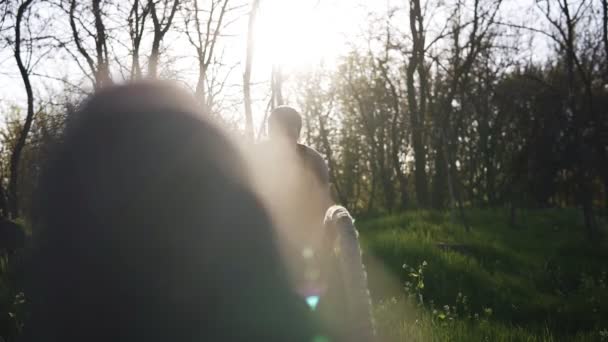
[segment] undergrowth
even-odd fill
[[[359,222],[372,295],[374,299],[378,329],[383,340],[394,341],[608,341],[608,267],[605,263],[608,258],[608,249],[605,243],[591,243],[585,239],[581,216],[576,210],[531,210],[522,216],[518,227],[509,227],[506,213],[500,210],[471,210],[466,213],[473,230],[468,232],[448,213],[429,211],[416,211]]]

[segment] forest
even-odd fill
[[[299,110],[304,121],[301,142],[318,150],[327,162],[333,199],[354,214],[360,230],[379,336],[390,341],[608,341],[608,244],[608,0],[377,0],[371,1],[319,0],[0,0],[0,215],[4,222],[16,222],[29,234],[31,202],[52,145],[60,140],[84,99],[106,87],[132,81],[158,79],[175,81],[193,94],[204,113],[248,145],[265,139],[268,114],[277,106],[290,105]],[[28,299],[11,278],[11,252],[4,253],[0,269],[0,337],[14,341],[22,328],[23,303]]]

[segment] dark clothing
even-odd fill
[[[316,177],[320,185],[329,187],[329,173],[327,165],[325,161],[318,151],[312,148],[302,144],[297,144],[296,150],[302,162]]]
[[[310,231],[312,226],[320,227],[326,211],[332,203],[329,191],[329,174],[327,166],[322,156],[315,150],[302,144],[285,146],[273,141],[267,141],[257,145],[252,158],[259,192],[270,207],[276,219],[284,219],[284,224],[290,226],[289,230],[293,232],[296,226],[301,226],[301,232]]]
[[[292,284],[303,297],[313,292],[318,292],[320,271],[318,266],[323,263],[315,260],[323,240],[323,219],[326,211],[330,205],[328,169],[321,155],[313,149],[301,144],[291,144],[273,140],[258,144],[250,156],[253,167],[257,192],[269,210],[276,228],[283,260],[288,266]]]

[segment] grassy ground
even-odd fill
[[[608,341],[608,243],[591,244],[584,238],[581,215],[575,210],[540,210],[523,213],[516,228],[509,227],[506,213],[500,210],[471,210],[466,213],[473,229],[469,233],[448,213],[417,211],[358,222],[368,269],[370,286],[375,303],[377,327],[385,341]]]

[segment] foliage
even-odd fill
[[[606,328],[604,317],[608,317],[608,292],[605,261],[608,256],[605,245],[592,247],[576,232],[583,223],[580,214],[573,210],[534,210],[525,214],[522,228],[515,229],[508,227],[506,213],[499,209],[469,210],[473,230],[468,234],[455,224],[448,213],[429,211],[415,211],[363,221],[359,224],[365,249],[372,295],[375,299],[379,331],[387,334],[390,340],[439,341],[556,341],[562,340],[595,341]],[[386,278],[394,278],[391,285]]]
[[[37,113],[36,118],[31,129],[22,152],[18,181],[20,191],[19,202],[19,206],[25,214],[29,214],[31,210],[31,201],[35,191],[36,185],[44,164],[49,155],[50,150],[54,141],[60,136],[65,124],[65,115],[50,111],[54,108],[48,107],[49,112],[41,111]],[[20,119],[20,113],[19,108],[13,107],[6,114],[4,121],[4,127],[0,128],[0,135],[4,143],[0,152],[0,188],[6,187],[8,180],[10,155],[22,123]],[[0,198],[0,202],[7,200],[4,198]]]
[[[14,341],[22,330],[25,314],[25,307],[26,299],[24,293],[20,291],[17,285],[17,277],[15,267],[15,258],[2,252],[0,256],[0,336],[7,341]]]
[[[22,42],[29,65],[25,72],[31,78],[36,111],[33,126],[47,120],[53,106],[79,102],[87,95],[111,84],[156,77],[178,80],[191,88],[203,111],[237,129],[244,96],[248,98],[248,135],[253,129],[253,117],[267,118],[268,110],[281,102],[300,108],[304,121],[303,141],[321,151],[329,163],[332,187],[339,202],[358,215],[388,213],[409,208],[481,207],[509,204],[518,208],[583,206],[590,239],[595,234],[594,209],[608,203],[608,151],[605,147],[608,65],[607,15],[603,15],[605,1],[571,1],[558,8],[549,1],[530,2],[529,24],[509,15],[505,0],[412,0],[393,8],[371,11],[362,34],[345,37],[345,46],[334,60],[281,75],[283,61],[277,60],[269,80],[244,78],[243,83],[253,94],[230,90],[240,55],[234,63],[224,49],[248,33],[240,22],[251,7],[239,0],[93,1],[87,5],[65,0],[54,6],[40,0],[25,9]],[[12,108],[0,113],[16,122],[2,138],[2,178],[20,179],[15,196],[21,206],[27,203],[33,189],[26,170],[33,170],[45,159],[45,142],[38,143],[40,153],[20,156],[19,163],[6,160],[16,148],[14,140],[23,128],[24,109],[15,117]],[[18,42],[13,29],[19,2],[5,1],[0,6],[0,44],[11,52]],[[260,3],[262,12],[275,10],[272,3]],[[28,145],[37,140],[35,129],[28,133]],[[528,53],[522,37],[533,36]],[[62,70],[43,70],[54,65],[69,66]],[[10,164],[20,165],[19,169],[7,173]],[[263,133],[264,120],[255,123]],[[0,190],[8,187],[3,179]]]

